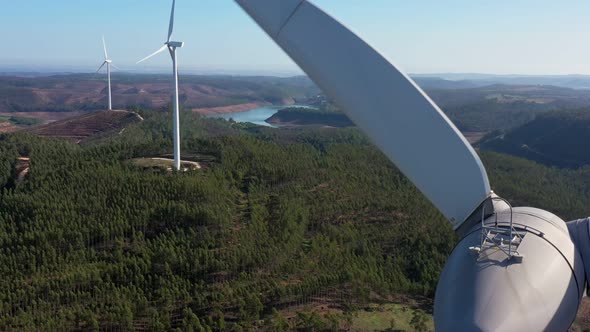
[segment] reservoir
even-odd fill
[[[272,116],[282,109],[291,107],[300,108],[314,108],[309,106],[303,105],[285,105],[281,106],[265,106],[248,111],[217,114],[207,115],[207,117],[212,118],[219,118],[227,120],[233,119],[233,121],[238,122],[247,122],[262,126],[277,128],[278,127],[265,121]]]
[[[215,118],[221,118],[227,120],[233,119],[236,122],[249,122],[258,125],[270,127],[277,127],[264,121],[269,118],[279,111],[279,110],[290,106],[264,106],[249,111],[218,114],[209,115],[206,117]]]

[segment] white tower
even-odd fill
[[[112,110],[112,102],[111,81],[111,71],[112,61],[108,56],[105,40],[103,35],[102,42],[103,40],[103,46],[105,59],[104,61],[98,69],[97,74],[103,67],[106,63],[107,72],[108,88],[108,110]]]
[[[173,1],[167,40],[161,48],[155,52],[136,63],[140,63],[168,49],[170,53],[173,63],[173,79],[174,85],[173,108],[174,151],[174,165],[175,169],[180,170],[180,139],[179,116],[179,99],[178,76],[178,63],[176,49],[184,46],[184,42],[171,41],[174,24],[175,0]]]

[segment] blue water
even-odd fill
[[[248,111],[209,115],[208,117],[213,118],[221,118],[227,120],[233,119],[233,121],[238,122],[247,122],[262,126],[277,127],[265,121],[276,113],[284,107],[278,106],[266,106],[262,107]]]
[[[215,118],[221,118],[227,120],[233,119],[233,121],[238,122],[247,122],[262,126],[277,128],[277,126],[271,124],[265,121],[265,120],[269,118],[275,114],[281,109],[289,107],[308,107],[310,106],[296,105],[288,105],[286,106],[266,106],[255,109],[249,111],[218,114],[209,115],[206,117]]]

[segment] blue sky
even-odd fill
[[[514,74],[590,74],[590,1],[518,0],[491,1],[477,0],[430,0],[426,1],[394,0],[317,0],[313,2],[340,20],[406,71],[413,73],[439,73],[444,72]],[[2,2],[0,17],[0,67],[69,69],[74,68],[90,69],[99,65],[101,60],[101,34],[105,34],[112,59],[123,69],[138,70],[167,68],[171,61],[165,53],[140,66],[133,65],[139,59],[160,47],[165,39],[171,0],[105,0],[97,1],[75,0],[20,0]],[[177,19],[174,39],[187,42],[180,54],[181,68],[210,72],[297,73],[297,68],[241,10],[232,0],[177,0]]]

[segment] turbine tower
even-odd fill
[[[108,111],[112,110],[112,106],[111,79],[111,66],[115,67],[114,66],[111,59],[109,59],[107,51],[106,44],[105,40],[103,35],[102,40],[105,60],[104,61],[99,68],[98,67],[97,73],[106,65],[107,70],[108,88]]]
[[[178,62],[176,49],[184,46],[184,42],[171,41],[174,26],[175,0],[173,0],[167,40],[162,47],[155,52],[137,62],[138,64],[168,49],[172,58],[173,66],[173,79],[174,85],[173,108],[173,112],[174,158],[174,166],[176,170],[180,170],[180,140],[179,117],[179,99],[178,76]]]
[[[444,267],[436,289],[434,313],[436,331],[567,331],[574,320],[590,274],[590,218],[566,222],[549,212],[531,207],[513,207],[492,192],[486,171],[476,152],[438,106],[406,75],[360,38],[308,0],[235,0],[260,26],[350,118],[447,218],[460,239]]]

